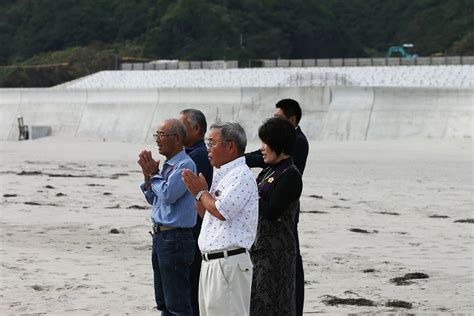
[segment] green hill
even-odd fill
[[[329,58],[383,56],[389,46],[413,42],[417,55],[424,56],[439,53],[451,55],[474,55],[474,1],[470,0],[298,0],[283,1],[267,0],[175,0],[0,0],[0,65],[68,63],[77,67],[69,70],[71,79],[98,69],[109,69],[113,65],[115,56],[129,56],[160,59],[201,60],[223,59],[296,58]],[[28,76],[26,68],[18,69],[5,68],[0,71],[0,78]],[[89,56],[82,61],[79,56]]]

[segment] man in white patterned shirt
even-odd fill
[[[203,221],[198,243],[203,259],[201,270],[199,290],[199,304],[201,316],[214,315],[249,315],[249,309],[253,267],[248,252],[255,239],[258,217],[258,191],[255,179],[251,171],[245,163],[244,153],[247,142],[245,132],[239,123],[229,122],[230,123],[212,124],[207,142],[209,160],[215,168],[211,189],[207,190],[208,186],[203,175],[196,176],[190,169],[182,172],[184,182],[190,192],[195,196],[197,209]]]

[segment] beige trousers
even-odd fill
[[[253,267],[248,252],[224,258],[215,259],[208,261],[203,260],[201,267],[199,287],[199,308],[201,316],[240,316],[249,315],[252,275]]]

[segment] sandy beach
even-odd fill
[[[305,313],[345,314],[350,313],[474,313],[474,289],[473,178],[472,139],[439,140],[433,139],[409,141],[311,142],[301,201],[300,236],[306,279]],[[155,144],[134,144],[50,137],[33,141],[15,142],[0,142],[1,212],[1,302],[0,311],[2,315],[36,314],[119,315],[153,314],[154,302],[150,256],[151,246],[149,209],[139,189],[142,177],[137,161],[138,152],[147,147],[157,155]],[[251,143],[247,150],[257,149],[258,143]]]

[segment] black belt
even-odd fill
[[[179,230],[192,229],[190,228],[183,228],[173,227],[162,225],[153,224],[152,227],[152,232],[155,234],[157,234],[164,231],[175,230]]]
[[[201,255],[203,260],[207,261],[226,257],[226,253],[227,255],[227,257],[236,255],[247,252],[245,248],[239,248],[237,249],[231,250],[213,253],[202,253]]]

